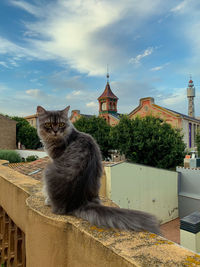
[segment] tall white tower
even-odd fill
[[[195,93],[195,89],[192,79],[190,78],[188,85],[187,91],[188,103],[188,116],[193,117],[195,116],[194,111],[194,101]]]

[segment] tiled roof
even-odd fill
[[[109,82],[107,82],[105,89],[103,93],[98,99],[98,100],[102,98],[107,97],[111,98],[118,99],[118,97],[114,95],[110,87]]]
[[[111,114],[108,115],[115,117],[113,118],[120,120],[120,114],[116,113],[113,113]]]
[[[190,120],[194,120],[198,122],[200,122],[200,120],[196,118],[192,117],[189,116],[175,111],[173,110],[167,109],[169,108],[163,108],[170,111],[181,116],[182,117]]]
[[[49,160],[49,157],[39,158],[38,160],[27,163],[11,163],[7,164],[7,166],[23,174],[30,176],[35,179],[37,180],[41,180],[43,175],[43,171],[47,164]]]

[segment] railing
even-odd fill
[[[25,234],[17,226],[12,220],[1,206],[0,207],[0,261],[1,267],[24,267],[26,266],[25,259]]]

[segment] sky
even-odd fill
[[[11,115],[24,116],[35,114],[37,105],[41,105],[48,110],[64,109],[68,104],[72,109],[78,109],[84,114],[93,114],[98,115],[98,103],[97,99],[104,91],[106,83],[107,64],[109,71],[111,88],[114,94],[118,96],[118,113],[129,113],[139,105],[139,99],[145,97],[153,97],[156,104],[184,114],[188,112],[188,104],[186,90],[191,75],[196,89],[195,106],[195,115],[200,117],[200,1],[194,0],[93,0],[0,0],[0,113]]]

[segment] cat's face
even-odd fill
[[[63,110],[59,111],[46,111],[43,107],[39,106],[38,105],[37,110],[39,122],[38,129],[38,133],[40,137],[43,141],[48,141],[62,138],[66,135],[69,130],[70,126],[70,123],[68,117],[69,106]]]

